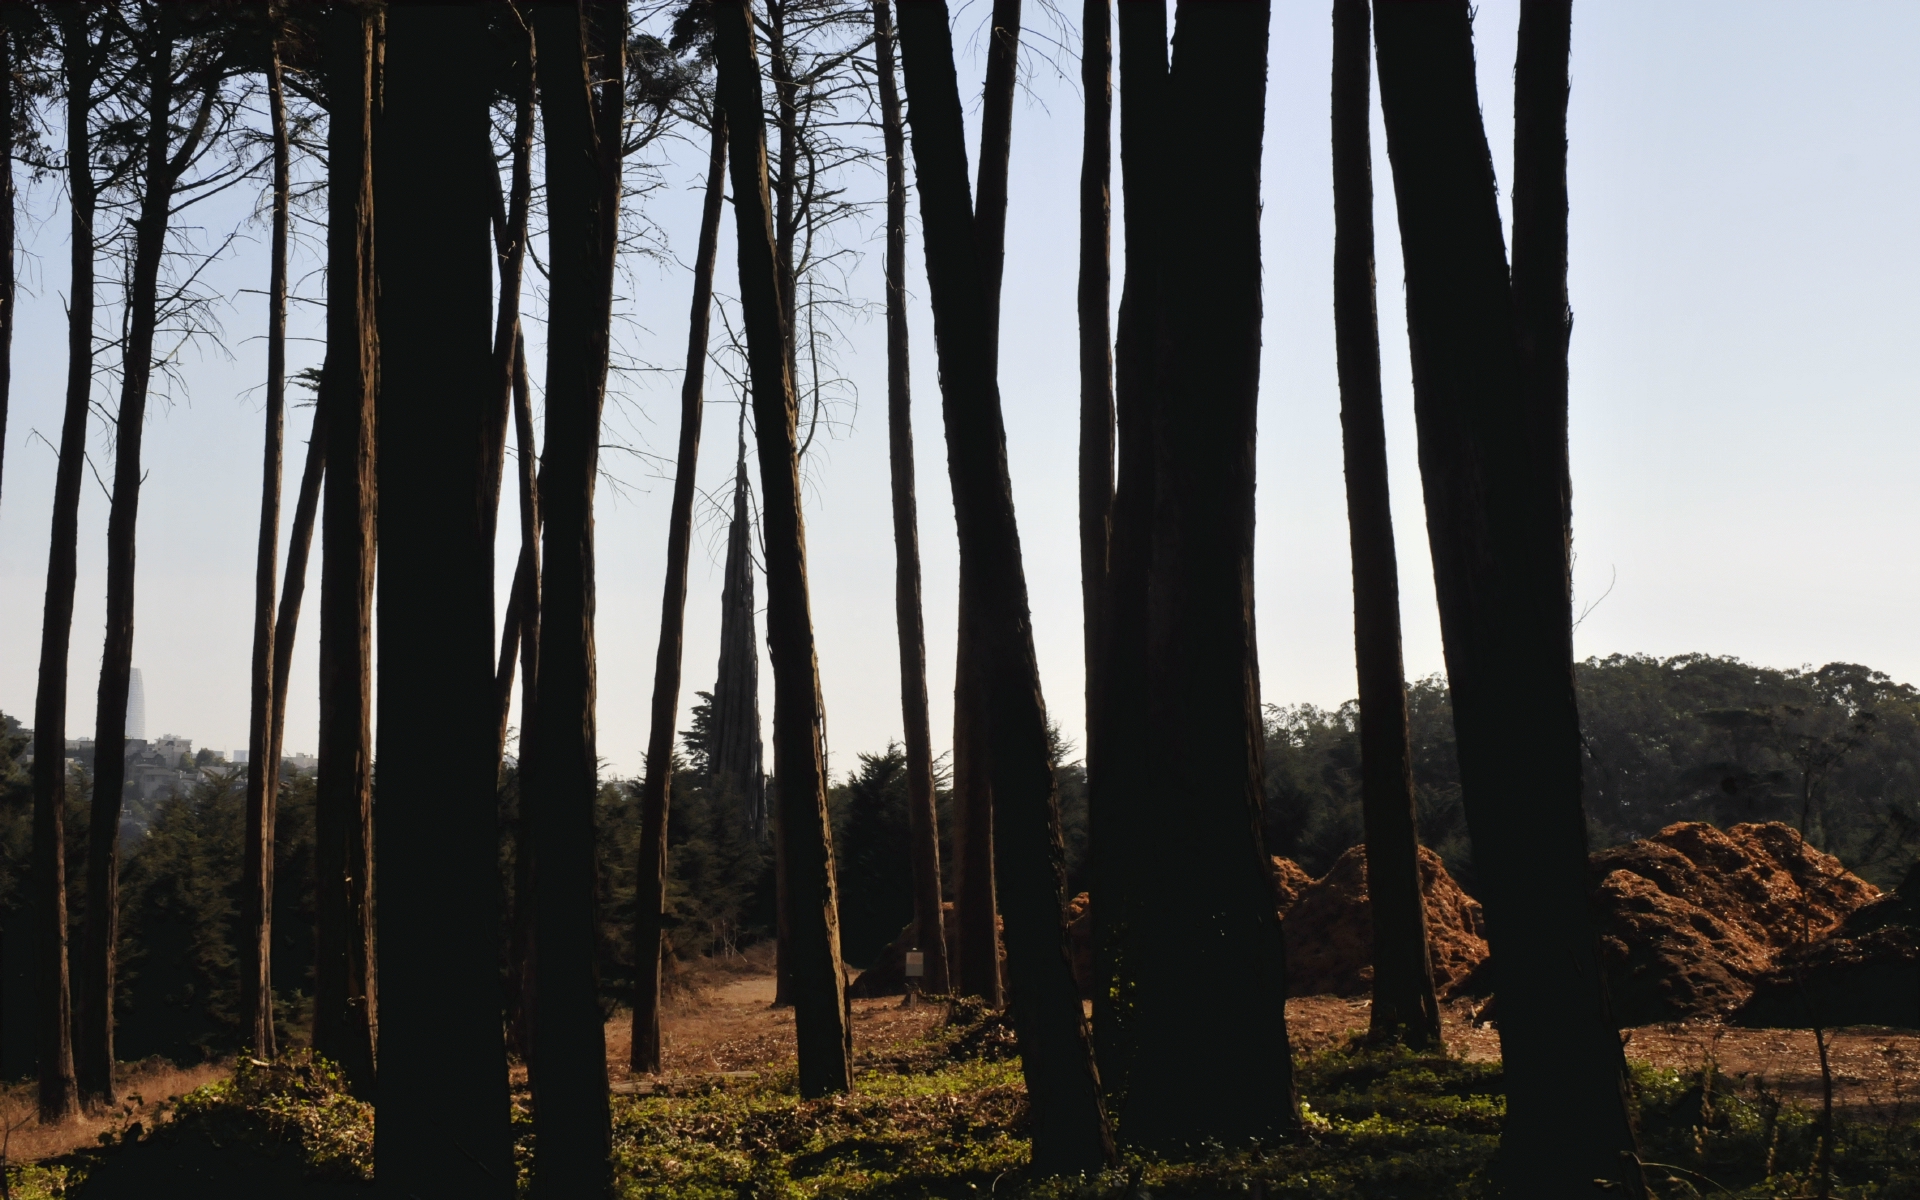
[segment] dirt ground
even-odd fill
[[[773,979],[765,975],[739,975],[680,999],[662,1014],[667,1078],[777,1070],[796,1053],[792,1009],[772,1009]],[[1711,1054],[1723,1078],[1738,1089],[1764,1085],[1793,1104],[1818,1105],[1821,1085],[1815,1036],[1808,1030],[1734,1028],[1717,1024],[1689,1023],[1645,1026],[1622,1032],[1627,1057],[1663,1069],[1696,1072]],[[1827,1035],[1837,1106],[1864,1116],[1887,1117],[1920,1111],[1920,1033],[1856,1027]],[[1298,1053],[1328,1049],[1367,1027],[1370,1006],[1368,1000],[1321,996],[1292,999],[1286,1004],[1289,1035]],[[944,1006],[924,1003],[909,1010],[896,998],[853,1001],[855,1058],[877,1055],[889,1046],[918,1037],[945,1018]],[[1498,1030],[1473,1024],[1471,1001],[1446,1005],[1443,1032],[1450,1050],[1474,1061],[1499,1058]],[[609,1072],[622,1090],[646,1085],[627,1071],[629,1033],[626,1014],[619,1014],[608,1027]]]
[[[118,1087],[123,1106],[110,1112],[86,1114],[57,1126],[43,1126],[38,1123],[35,1085],[29,1082],[7,1086],[0,1093],[0,1162],[19,1163],[42,1160],[95,1144],[101,1132],[125,1127],[132,1120],[148,1119],[157,1106],[231,1073],[231,1063],[215,1062],[184,1069],[159,1060],[119,1066]]]

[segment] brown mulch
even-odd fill
[[[1287,948],[1287,979],[1289,996],[1339,995],[1356,997],[1370,992],[1372,979],[1372,927],[1364,845],[1346,850],[1324,877],[1300,889],[1292,906],[1281,908]],[[1420,875],[1436,989],[1443,1000],[1462,988],[1488,955],[1482,907],[1456,884],[1436,852],[1420,847]],[[1276,859],[1276,864],[1306,874],[1288,860]]]

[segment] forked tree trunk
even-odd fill
[[[661,1067],[659,992],[668,849],[666,835],[673,769],[673,743],[679,707],[685,606],[697,459],[704,401],[704,382],[713,277],[725,183],[726,121],[716,108],[712,121],[710,162],[694,269],[694,285],[681,402],[681,424],[668,534],[667,561],[653,689],[646,767],[641,790],[641,846],[637,870],[634,942],[635,985],[629,1068],[638,1073],[657,1073]]]
[[[1169,187],[1158,210],[1162,316],[1154,456],[1157,479],[1148,603],[1149,784],[1158,803],[1152,867],[1136,874],[1135,930],[1126,948],[1139,989],[1125,1131],[1130,1141],[1163,1149],[1210,1140],[1229,1145],[1283,1137],[1298,1126],[1284,1013],[1285,961],[1269,860],[1261,841],[1263,728],[1254,624],[1254,471],[1260,352],[1260,179],[1269,15],[1265,0],[1226,5],[1190,1],[1179,4],[1160,163]]]
[[[943,406],[961,555],[975,567],[972,622],[986,686],[999,891],[1004,904],[1013,1014],[1032,1111],[1034,1167],[1046,1173],[1099,1170],[1112,1160],[1113,1149],[1081,1004],[1067,958],[1064,919],[1064,872],[1046,719],[1032,637],[995,369],[990,354],[990,310],[976,248],[974,213],[968,187],[963,123],[946,4],[917,1],[900,8],[903,63],[913,104],[910,115],[943,397]]]
[[[1157,256],[1160,132],[1167,86],[1167,12],[1164,4],[1118,4],[1121,148],[1126,273],[1119,307],[1115,354],[1116,470],[1101,617],[1099,665],[1087,674],[1100,687],[1088,719],[1100,732],[1089,744],[1087,757],[1094,935],[1094,1030],[1098,1060],[1110,1105],[1123,1110],[1131,1066],[1130,1022],[1136,997],[1126,953],[1132,923],[1134,882],[1147,868],[1151,823],[1146,750],[1152,726],[1147,713],[1146,609],[1155,487],[1153,460],[1154,374],[1160,312]]]
[[[56,475],[35,709],[32,922],[35,946],[35,1030],[38,1114],[42,1123],[58,1123],[79,1110],[73,1051],[65,872],[66,726],[68,667],[76,579],[77,525],[92,377],[95,292],[94,238],[96,189],[93,177],[89,125],[98,66],[84,9],[57,9],[65,102],[71,269],[68,302],[68,377]]]
[[[1499,1171],[1508,1191],[1531,1195],[1586,1193],[1597,1179],[1617,1181],[1631,1195],[1643,1191],[1627,1099],[1624,1057],[1607,1001],[1597,939],[1588,909],[1579,722],[1574,690],[1562,472],[1535,440],[1537,406],[1525,386],[1490,155],[1480,118],[1468,4],[1382,0],[1376,6],[1377,55],[1403,248],[1422,477],[1466,810],[1499,985],[1507,1112]]]
[[[1332,137],[1335,236],[1334,308],[1354,595],[1355,652],[1359,691],[1363,813],[1373,945],[1371,1037],[1424,1048],[1440,1044],[1441,1026],[1432,974],[1419,870],[1416,818],[1382,399],[1374,274],[1370,132],[1370,14],[1366,0],[1335,0],[1333,8]]]
[[[783,311],[766,172],[765,129],[760,106],[761,87],[749,0],[725,0],[714,7],[719,99],[728,120],[743,322],[746,328],[762,486],[762,512],[768,591],[768,643],[775,673],[774,755],[780,809],[778,828],[786,860],[789,967],[799,1053],[799,1084],[802,1096],[815,1097],[851,1088],[851,1041],[840,956],[834,857],[827,820],[822,709],[809,603],[797,452],[797,409],[782,335],[789,315]]]
[[[620,87],[603,85],[624,78],[625,4],[595,0],[581,6],[537,6],[533,19],[539,50],[548,196],[549,296],[545,453],[541,479],[542,536],[541,641],[532,740],[522,766],[522,800],[532,811],[537,855],[533,885],[535,909],[534,1095],[536,1116],[535,1196],[556,1197],[604,1196],[611,1187],[611,1130],[605,1042],[595,957],[596,874],[594,811],[597,788],[594,495],[607,370],[620,186]]]
[[[938,828],[931,749],[912,432],[906,283],[906,194],[904,133],[895,64],[894,37],[888,0],[874,0],[876,70],[886,159],[887,235],[885,267],[888,375],[888,422],[892,511],[896,557],[896,610],[908,793],[908,820],[914,903],[915,946],[925,955],[921,986],[932,994],[946,994],[950,986],[943,917]]]
[[[274,626],[284,448],[286,283],[290,188],[290,148],[278,37],[270,47],[267,80],[273,140],[273,187],[267,347],[266,405],[260,526],[257,547],[242,895],[241,986],[242,1024],[255,1056],[269,1060],[276,1055],[271,975],[271,939],[277,763],[274,744]]]
[[[101,1107],[113,1106],[113,1005],[118,924],[118,835],[125,778],[126,717],[134,633],[136,538],[144,419],[158,313],[158,279],[176,180],[196,154],[212,113],[213,91],[208,89],[176,155],[169,156],[174,88],[173,39],[163,10],[140,33],[148,93],[138,214],[134,223],[120,402],[115,424],[115,477],[108,524],[106,626],[95,725],[95,773],[89,827],[87,895],[76,1050],[77,1079],[84,1104]]]
[[[490,198],[497,188],[489,148],[489,91],[471,66],[487,36],[481,8],[398,7],[386,14],[383,98],[374,156],[380,359],[378,387],[379,791],[377,806],[382,1033],[374,1163],[383,1189],[397,1194],[511,1197],[515,1189],[499,956],[503,941],[503,898],[499,867],[497,719],[493,698],[493,531],[513,344],[510,311],[495,338]],[[501,296],[510,303],[518,280],[506,279]]]
[[[372,764],[370,655],[374,566],[375,447],[374,396],[380,362],[376,328],[371,141],[376,90],[375,27],[371,10],[341,7],[326,18],[324,57],[329,85],[329,159],[327,353],[319,396],[327,436],[320,606],[320,744],[315,808],[316,879],[325,881],[317,897],[312,1047],[340,1065],[356,1092],[372,1092],[377,1022],[372,903]]]

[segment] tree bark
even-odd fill
[[[779,802],[779,835],[785,853],[791,984],[799,1049],[799,1083],[802,1095],[811,1098],[851,1088],[851,1047],[840,952],[834,858],[827,819],[822,710],[808,594],[804,524],[800,500],[795,398],[785,350],[788,313],[783,308],[766,173],[765,131],[759,100],[761,85],[748,0],[727,0],[714,8],[719,97],[728,121],[743,319],[746,329],[762,487],[762,513],[768,589],[768,641],[775,674],[774,753]]]
[[[712,121],[710,162],[694,269],[694,286],[682,394],[681,423],[670,519],[660,633],[656,658],[646,769],[641,792],[641,847],[637,871],[634,941],[635,985],[630,1064],[634,1072],[657,1073],[661,1068],[659,992],[668,850],[666,832],[673,768],[673,743],[679,706],[688,561],[704,390],[712,286],[725,184],[726,121],[716,108]]]
[[[529,598],[529,588],[537,593],[537,506],[534,500],[536,460],[534,453],[520,308],[531,199],[531,160],[535,119],[535,49],[529,29],[517,78],[516,117],[511,153],[509,194],[502,200],[495,175],[495,243],[499,261],[500,299],[494,334],[494,386],[496,391],[489,445],[499,448],[487,465],[494,502],[489,511],[497,514],[507,426],[512,421],[520,457],[518,477],[521,545],[502,629],[501,650],[495,677],[498,714],[495,761],[497,772],[505,751],[516,657],[520,651],[527,614],[537,609],[537,599]]]
[[[382,1041],[375,1135],[376,1170],[384,1190],[403,1195],[511,1196],[515,1189],[500,971],[504,908],[499,868],[497,719],[493,698],[493,525],[513,341],[510,309],[493,335],[491,222],[488,90],[472,66],[485,34],[481,7],[400,7],[386,14],[383,97],[375,148],[376,251],[378,271],[379,727],[377,809]],[[503,280],[502,301],[512,301],[515,280]]]
[[[1147,608],[1148,782],[1158,803],[1152,868],[1135,876],[1137,935],[1127,945],[1139,989],[1125,1134],[1140,1145],[1171,1148],[1211,1139],[1227,1145],[1283,1137],[1298,1126],[1284,1016],[1284,951],[1261,829],[1263,730],[1254,624],[1254,472],[1260,351],[1260,179],[1269,14],[1266,2],[1233,4],[1183,2],[1178,8],[1161,165],[1181,186],[1167,190],[1158,213],[1162,316],[1154,456],[1157,479]]]
[[[537,456],[523,334],[517,330],[514,375],[514,407],[520,502],[521,548],[502,641],[505,648],[509,631],[516,636],[520,665],[521,707],[519,797],[514,827],[514,874],[507,970],[510,1046],[524,1063],[531,1065],[534,968],[534,824],[527,802],[525,762],[531,744],[530,729],[537,706],[537,683],[539,659],[540,587],[539,541],[541,526],[538,502]],[[512,683],[511,659],[502,664],[496,677],[503,754]]]
[[[266,406],[260,525],[257,544],[254,633],[251,682],[245,842],[243,853],[241,975],[242,1024],[257,1058],[271,1059],[276,1055],[271,974],[271,936],[277,763],[273,741],[275,609],[284,437],[285,385],[286,279],[290,189],[290,148],[278,37],[270,47],[267,80],[273,139],[273,192],[267,352]]]
[[[1504,1187],[1519,1194],[1571,1194],[1606,1178],[1641,1193],[1621,1046],[1609,1012],[1597,940],[1587,905],[1579,721],[1574,688],[1561,473],[1533,437],[1537,410],[1525,388],[1490,155],[1479,116],[1468,5],[1381,0],[1375,11],[1380,83],[1402,238],[1422,476],[1466,810],[1499,985],[1508,1118],[1503,1131],[1500,1171]]]
[[[1088,720],[1100,733],[1090,740],[1087,757],[1094,935],[1094,1030],[1097,1056],[1110,1105],[1123,1107],[1131,1068],[1130,1020],[1136,997],[1126,953],[1133,909],[1133,882],[1148,868],[1143,849],[1151,822],[1146,751],[1152,728],[1147,709],[1146,608],[1155,489],[1153,462],[1154,366],[1159,334],[1158,230],[1160,126],[1166,104],[1168,27],[1165,5],[1126,3],[1117,5],[1121,92],[1121,167],[1125,206],[1125,272],[1116,333],[1115,370],[1116,468],[1101,619],[1099,664],[1088,676],[1100,687]]]
[[[213,91],[203,91],[201,106],[176,155],[169,155],[175,85],[170,18],[158,11],[138,34],[147,94],[138,212],[134,223],[119,406],[115,424],[115,475],[107,532],[106,632],[96,709],[94,786],[90,811],[87,890],[76,1051],[77,1080],[83,1104],[110,1108],[116,1101],[113,1085],[113,1004],[118,923],[118,835],[125,778],[126,717],[134,633],[136,540],[144,419],[158,313],[158,281],[176,180],[197,152],[212,111]]]
[[[66,731],[67,679],[76,578],[77,524],[93,366],[96,188],[92,172],[90,123],[98,66],[84,9],[56,9],[65,95],[71,256],[67,385],[56,476],[35,710],[33,854],[33,924],[35,947],[35,1015],[38,1113],[42,1123],[57,1123],[78,1112],[79,1104],[73,1052],[65,867]]]
[[[0,157],[6,168],[0,174],[0,482],[4,479],[4,447],[10,397],[11,351],[15,318],[15,216],[17,201],[12,168],[17,140],[14,118],[16,104],[13,83],[16,56],[11,31],[0,26]]]
[[[1066,954],[1063,865],[1049,743],[1032,636],[994,362],[989,354],[991,321],[967,180],[964,133],[946,4],[917,0],[900,8],[903,61],[913,105],[910,115],[943,396],[943,407],[962,561],[973,565],[973,632],[985,671],[988,754],[994,800],[994,847],[1005,910],[1013,1013],[1032,1110],[1035,1168],[1044,1172],[1098,1170],[1111,1161],[1113,1149],[1081,1004]]]
[[[1359,691],[1363,813],[1373,945],[1371,1037],[1424,1048],[1440,1045],[1441,1025],[1432,974],[1419,870],[1417,829],[1382,400],[1374,271],[1370,131],[1370,13],[1365,0],[1335,0],[1333,11],[1332,132],[1335,235],[1334,308],[1354,595],[1355,651]]]
[[[537,1130],[533,1183],[537,1197],[605,1196],[611,1188],[611,1132],[604,1035],[595,958],[595,800],[598,786],[596,720],[594,490],[608,360],[620,183],[620,87],[603,84],[624,79],[625,7],[605,0],[578,6],[540,6],[533,13],[539,51],[549,217],[549,339],[546,393],[546,442],[541,484],[542,530],[541,642],[531,743],[522,765],[522,800],[532,811],[537,856],[533,883],[536,942],[533,1081]]]
[[[1515,115],[1512,279],[1517,337],[1535,440],[1561,479],[1563,518],[1571,571],[1571,483],[1568,456],[1568,354],[1572,320],[1567,284],[1568,250],[1567,117],[1569,90],[1571,0],[1529,0],[1521,9],[1515,70]]]
[[[378,1025],[372,899],[372,766],[370,653],[375,544],[375,392],[380,364],[375,320],[374,201],[372,186],[372,128],[377,93],[374,14],[368,9],[344,6],[327,17],[324,55],[329,81],[329,156],[327,353],[319,395],[327,437],[320,607],[320,740],[315,819],[317,904],[312,1047],[340,1065],[357,1093],[371,1094]]]
[[[907,765],[909,841],[913,876],[915,944],[925,956],[922,988],[935,995],[949,992],[949,971],[943,919],[938,827],[932,762],[912,434],[906,274],[906,212],[905,139],[895,65],[894,35],[888,0],[874,0],[875,60],[886,158],[887,236],[885,267],[888,374],[888,423],[892,510],[896,556],[896,620],[901,669],[901,695]]]

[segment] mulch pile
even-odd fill
[[[1915,863],[1895,891],[1855,910],[1828,936],[1811,944],[1788,947],[1771,967],[1756,978],[1752,993],[1732,1017],[1739,1024],[1778,1027],[1876,1025],[1920,1028],[1920,863]]]
[[[1299,889],[1295,901],[1281,906],[1287,951],[1288,992],[1292,996],[1330,995],[1353,996],[1368,994],[1372,983],[1372,928],[1364,845],[1346,850],[1324,877]],[[1422,846],[1420,853],[1421,880],[1437,995],[1444,1000],[1472,987],[1470,981],[1488,955],[1481,905],[1460,889],[1435,852]],[[1280,875],[1306,874],[1289,860],[1275,859]]]

